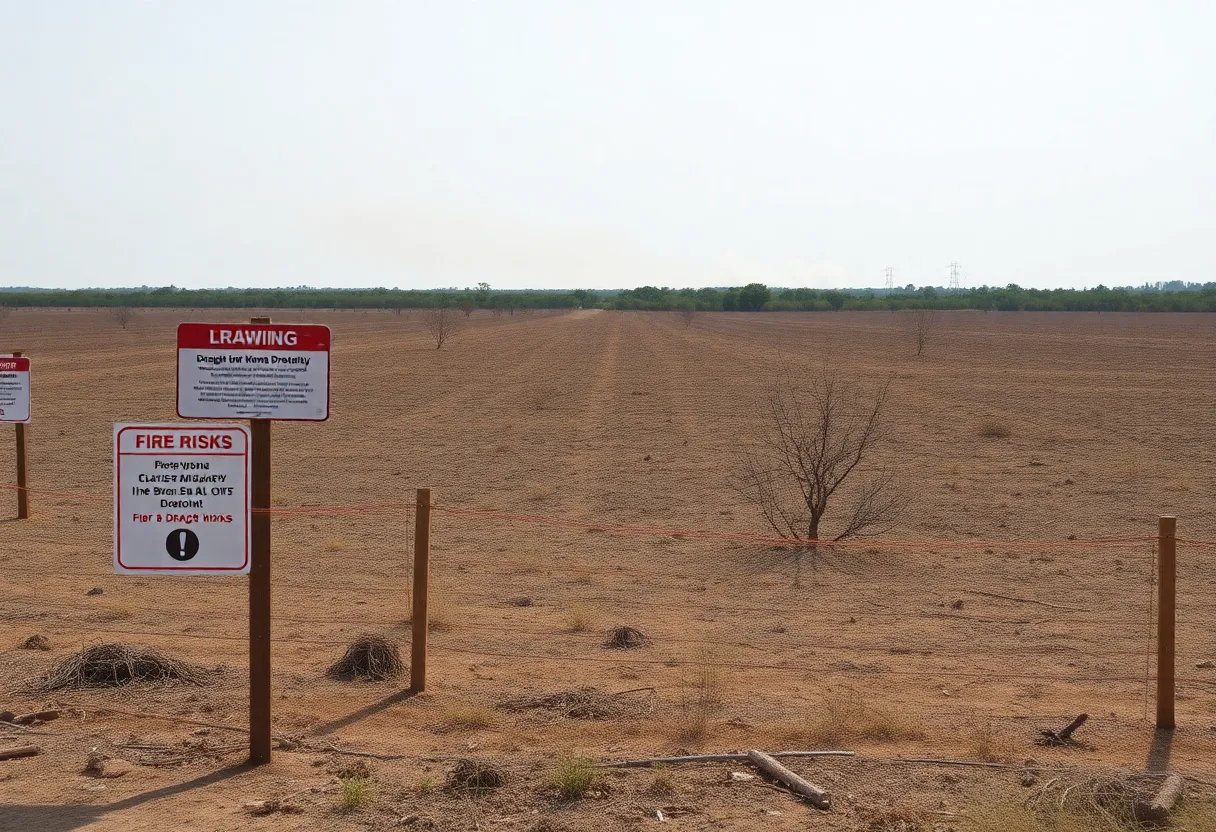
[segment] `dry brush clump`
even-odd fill
[[[360,678],[377,681],[395,678],[404,672],[405,667],[397,647],[383,635],[365,634],[358,637],[347,649],[344,655],[327,670],[326,675],[331,678],[343,681],[349,681]]]
[[[205,683],[205,671],[180,660],[174,659],[150,648],[114,643],[107,643],[86,648],[57,665],[42,678],[31,683],[29,689],[36,692],[119,686],[138,681],[159,682],[176,681],[199,685]]]
[[[610,631],[605,641],[605,647],[613,649],[635,649],[643,647],[648,643],[648,637],[641,631],[631,626],[620,626]]]
[[[653,697],[640,694],[653,694],[652,690],[612,693],[604,692],[592,687],[584,687],[546,694],[515,697],[504,700],[498,704],[498,708],[510,713],[544,712],[563,718],[590,720],[605,720],[637,715],[651,709],[653,705]]]
[[[485,791],[499,788],[505,784],[506,778],[502,771],[489,762],[484,760],[462,759],[457,762],[448,779],[447,788],[454,791]]]

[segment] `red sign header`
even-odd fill
[[[327,326],[319,325],[265,324],[227,324],[183,323],[178,326],[178,349],[201,350],[260,350],[328,352],[330,348],[330,331]]]
[[[0,372],[30,372],[30,359],[27,357],[0,357]]]

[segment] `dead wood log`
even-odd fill
[[[1168,822],[1170,814],[1185,795],[1185,780],[1177,774],[1171,774],[1166,779],[1151,802],[1137,801],[1134,806],[1134,815],[1141,824],[1164,825]]]
[[[747,752],[747,758],[757,769],[772,779],[785,785],[819,809],[826,810],[830,808],[831,798],[828,792],[804,779],[779,763],[775,758],[761,751],[753,749]]]
[[[33,756],[40,754],[42,750],[37,746],[30,745],[28,746],[19,746],[7,749],[0,750],[0,760],[7,760],[17,758]]]
[[[1088,720],[1088,714],[1081,713],[1066,726],[1058,731],[1040,730],[1041,738],[1038,743],[1045,745],[1068,745],[1076,743],[1072,738],[1072,734]]]
[[[726,753],[722,754],[693,755],[668,757],[658,757],[600,763],[599,767],[614,768],[647,767],[661,765],[742,761],[750,759],[748,753]],[[846,751],[788,751],[786,752],[774,752],[768,756],[776,758],[854,757],[856,752]]]
[[[45,710],[11,717],[6,722],[15,725],[30,725],[36,722],[47,722],[58,718],[61,713],[57,710]]]

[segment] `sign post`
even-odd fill
[[[271,760],[271,483],[271,420],[325,421],[329,414],[330,332],[326,326],[272,324],[269,317],[253,317],[248,324],[181,323],[178,328],[177,413],[182,418],[221,419],[244,418],[250,419],[251,477],[251,556],[249,589],[250,763],[257,766]]]
[[[249,629],[250,645],[249,658],[250,692],[249,714],[250,722],[250,765],[270,763],[272,743],[271,688],[271,536],[269,508],[271,504],[272,479],[271,460],[271,421],[263,418],[251,419],[254,446],[254,518],[253,537],[254,565],[249,584]],[[251,324],[270,324],[270,317],[252,317]]]
[[[243,575],[250,572],[250,431],[242,425],[172,423],[168,424],[115,424],[114,429],[114,568],[118,574]]]
[[[30,422],[31,408],[30,359],[20,351],[15,351],[9,356],[0,357],[0,422],[15,422],[16,440],[17,511],[17,519],[28,519],[29,514],[26,436],[25,425]]]

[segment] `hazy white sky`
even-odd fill
[[[501,287],[703,286],[761,281],[780,286],[878,286],[890,265],[899,284],[945,284],[950,260],[961,262],[969,284],[1120,285],[1167,279],[1216,280],[1216,3],[1208,1],[821,2],[569,0],[558,2],[361,2],[0,0],[0,285],[79,286],[182,285],[465,286],[482,279]]]

